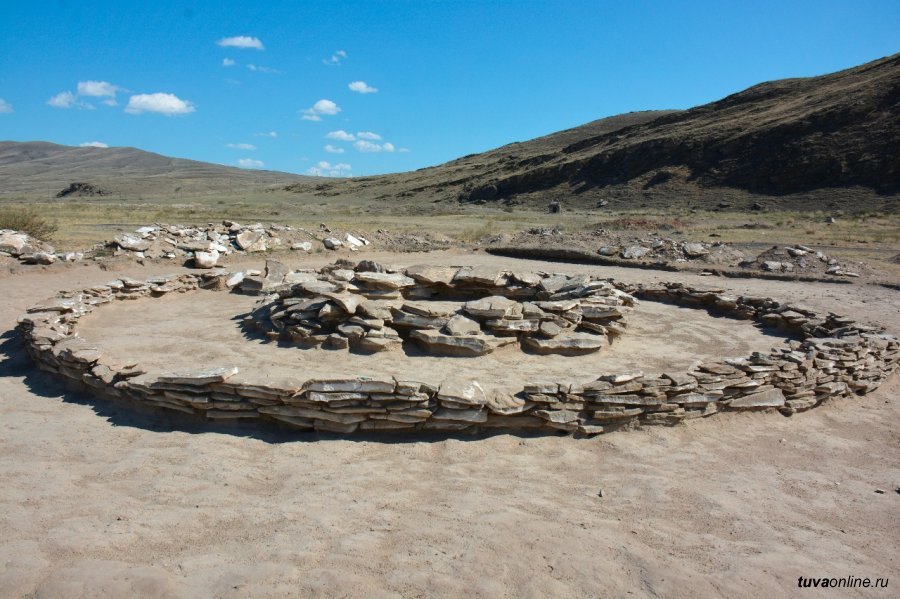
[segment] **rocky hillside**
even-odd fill
[[[809,208],[846,207],[892,207],[900,188],[900,54],[847,70],[822,76],[764,83],[712,103],[684,111],[633,113],[596,121],[574,129],[410,173],[312,186],[300,182],[293,190],[334,195],[380,187],[392,195],[430,197],[466,202],[545,202],[554,200],[590,206],[602,201],[631,205],[645,203],[708,205],[750,205],[762,199],[773,206]]]

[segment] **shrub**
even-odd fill
[[[32,209],[23,207],[0,207],[0,229],[11,229],[26,233],[35,238],[42,240],[49,240],[58,229],[57,225],[49,221]]]

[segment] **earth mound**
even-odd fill
[[[110,195],[112,193],[96,185],[82,182],[74,182],[56,194],[56,198],[71,197],[84,197],[105,196]]]

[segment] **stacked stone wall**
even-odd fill
[[[719,289],[702,289],[679,284],[640,286],[609,282],[621,292],[643,300],[668,302],[781,329],[792,338],[784,347],[739,358],[698,362],[686,371],[645,374],[639,370],[599,373],[592,382],[532,381],[509,393],[486,392],[477,381],[417,381],[394,378],[275,379],[261,375],[244,376],[236,367],[224,366],[161,374],[147,373],[139,364],[106,354],[100,343],[83,339],[76,332],[79,319],[110,302],[153,298],[171,294],[229,290],[234,273],[203,273],[138,280],[120,278],[108,284],[60,294],[29,309],[17,325],[28,351],[38,367],[105,398],[134,400],[146,405],[217,419],[271,420],[297,429],[349,433],[371,431],[408,432],[434,430],[448,431],[505,430],[563,431],[583,436],[646,425],[673,425],[687,419],[705,417],[724,411],[778,410],[787,415],[815,407],[833,398],[862,395],[876,389],[896,367],[900,356],[900,345],[894,336],[835,314],[822,315],[800,305],[759,297],[730,295]],[[576,282],[575,276],[539,274],[539,279]]]

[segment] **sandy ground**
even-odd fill
[[[900,376],[867,397],[844,400],[789,418],[774,414],[727,414],[671,428],[656,428],[593,438],[496,436],[381,440],[291,434],[265,429],[223,428],[181,421],[68,392],[31,366],[11,328],[25,307],[59,290],[106,281],[119,274],[141,277],[178,270],[166,266],[131,267],[113,274],[91,265],[26,271],[0,277],[4,299],[0,309],[0,533],[0,596],[365,596],[369,597],[482,596],[536,597],[557,596],[798,596],[797,576],[890,576],[886,591],[840,591],[827,596],[893,596],[900,577],[900,444]],[[900,304],[894,291],[875,287],[712,279],[680,274],[516,261],[516,266],[561,271],[590,271],[630,281],[678,279],[793,300],[900,329]],[[373,256],[400,264],[418,262],[507,264],[511,261],[475,254]],[[335,256],[310,257],[310,265]]]
[[[546,380],[588,382],[596,379],[601,373],[627,370],[637,366],[649,374],[667,371],[685,371],[695,359],[745,356],[754,351],[769,351],[773,346],[785,344],[783,336],[767,335],[749,322],[710,317],[706,312],[651,302],[641,302],[629,316],[628,333],[601,352],[579,356],[542,356],[523,352],[515,345],[479,358],[426,356],[414,342],[406,342],[404,350],[367,355],[323,349],[300,349],[245,337],[240,326],[241,317],[251,309],[258,298],[218,292],[201,291],[164,298],[115,303],[101,308],[79,323],[79,335],[98,344],[110,355],[137,361],[152,373],[164,373],[185,364],[206,364],[210,366],[238,366],[243,374],[267,373],[275,377],[290,376],[304,379],[349,376],[394,376],[402,380],[417,380],[438,384],[445,380],[478,380],[486,390],[495,389],[515,393],[527,382]]]

